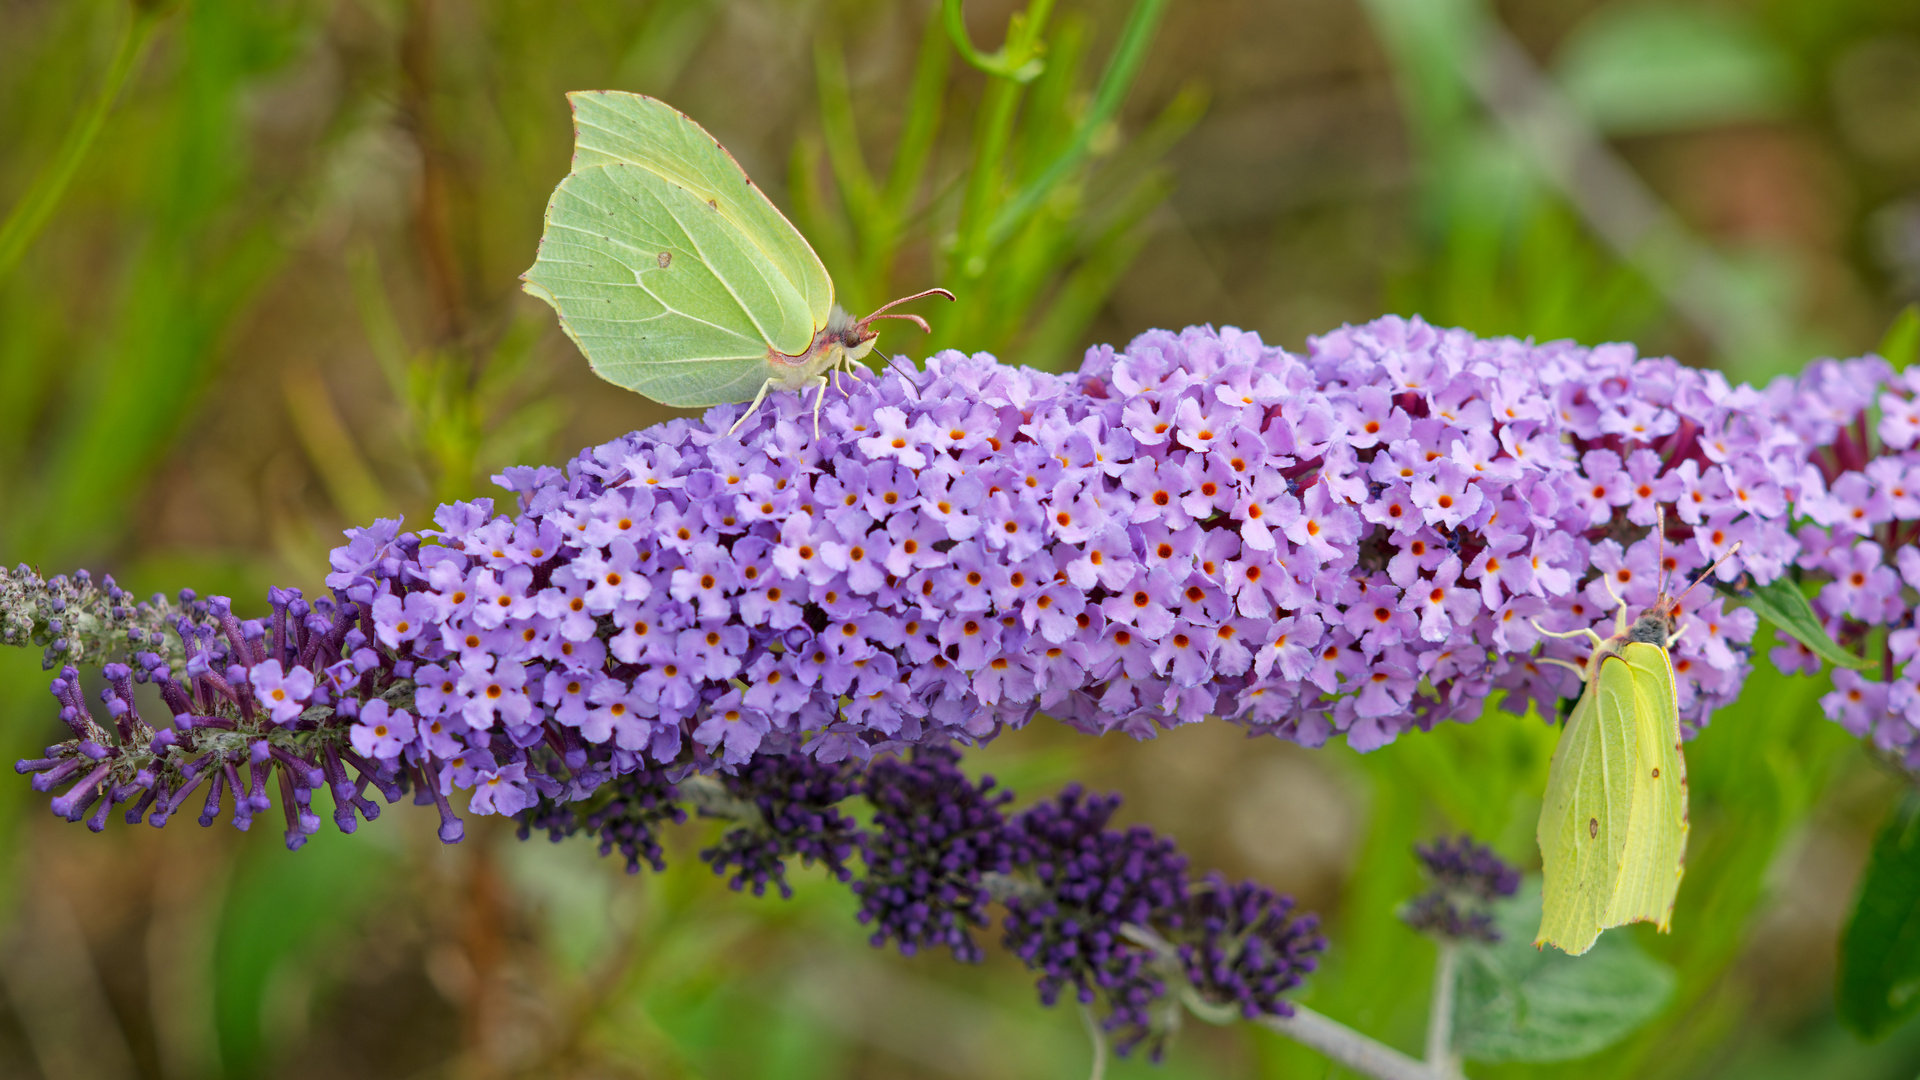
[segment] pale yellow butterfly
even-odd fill
[[[1551,944],[1575,956],[1586,952],[1605,928],[1648,920],[1667,933],[1683,869],[1688,830],[1687,791],[1674,669],[1668,652],[1683,597],[1669,599],[1663,585],[1654,604],[1629,625],[1625,602],[1620,603],[1615,635],[1603,639],[1591,629],[1562,634],[1541,630],[1555,637],[1590,636],[1596,646],[1583,667],[1556,660],[1580,674],[1586,687],[1567,722],[1553,756],[1536,836],[1543,857],[1544,905],[1536,946]],[[1719,562],[1694,579],[1696,586]],[[1664,539],[1664,514],[1656,528]]]

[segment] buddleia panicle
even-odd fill
[[[1452,941],[1471,940],[1491,943],[1500,940],[1491,909],[1494,902],[1516,894],[1520,881],[1519,871],[1499,858],[1490,847],[1478,844],[1465,834],[1453,841],[1443,836],[1426,845],[1415,845],[1414,853],[1433,887],[1401,908],[1400,918],[1417,931]]]

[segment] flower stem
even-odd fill
[[[1091,1008],[1082,1004],[1080,1011],[1083,1024],[1092,1042],[1093,1053],[1090,1071],[1090,1080],[1105,1080],[1107,1060],[1107,1040]]]
[[[1320,1053],[1342,1066],[1377,1080],[1441,1080],[1443,1074],[1430,1065],[1417,1060],[1302,1005],[1295,1004],[1293,1017],[1262,1017],[1258,1023],[1287,1036]]]
[[[1439,1077],[1451,1078],[1460,1077],[1460,1060],[1451,1048],[1455,991],[1458,979],[1459,946],[1454,941],[1440,940],[1426,1041],[1425,1056],[1428,1067]]]

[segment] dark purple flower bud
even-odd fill
[[[1489,906],[1500,899],[1514,895],[1520,883],[1519,871],[1499,858],[1490,847],[1477,844],[1464,833],[1455,841],[1442,837],[1426,845],[1415,845],[1414,852],[1435,887],[1408,903],[1399,913],[1403,921],[1418,931],[1453,940],[1497,941],[1499,937]]]
[[[1166,997],[1165,976],[1152,964],[1153,954],[1124,934],[1127,926],[1177,932],[1185,923],[1188,906],[1186,860],[1169,841],[1139,826],[1123,831],[1105,828],[1120,803],[1119,796],[1088,795],[1072,784],[1054,800],[1033,807],[1014,818],[1009,833],[1016,864],[1030,871],[1039,886],[1037,896],[1015,894],[1006,900],[1005,945],[1040,975],[1038,985],[1042,1002],[1051,1006],[1068,987],[1087,1005],[1104,996],[1109,1009],[1103,1025],[1122,1055],[1146,1041],[1157,1060],[1167,1028],[1154,1015],[1152,1006]]]
[[[924,747],[914,750],[910,760],[882,759],[870,766],[864,779],[864,793],[875,808],[872,831],[862,834],[862,852],[868,875],[853,886],[861,898],[860,921],[876,926],[871,942],[876,948],[897,940],[902,954],[911,955],[924,946],[946,946],[959,961],[978,962],[985,957],[969,930],[986,926],[990,894],[983,882],[983,874],[1010,872],[1013,852],[1001,807],[1012,799],[1012,792],[996,791],[991,776],[973,783],[959,770],[959,753],[950,747]]]
[[[852,770],[845,765],[826,765],[802,754],[783,757],[757,757],[734,774],[718,776],[721,786],[742,808],[743,825],[728,832],[718,844],[699,853],[718,875],[729,875],[729,886],[737,890],[750,886],[755,895],[763,895],[768,884],[776,885],[784,899],[793,892],[785,879],[786,858],[798,856],[808,863],[820,863],[840,882],[852,878],[846,863],[854,845],[856,823],[835,807],[855,792]]]

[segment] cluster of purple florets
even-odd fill
[[[960,754],[951,747],[916,748],[907,759],[877,759],[867,770],[863,792],[874,807],[873,828],[861,844],[868,877],[854,885],[861,898],[860,921],[874,925],[873,945],[895,941],[906,956],[926,947],[946,946],[956,959],[977,963],[984,955],[969,931],[986,926],[992,897],[986,875],[1011,873],[1014,855],[1001,808],[1013,799],[1012,792],[996,789],[992,776],[972,781],[959,769]]]
[[[1151,332],[1060,377],[946,352],[915,373],[888,372],[829,399],[818,438],[806,402],[780,394],[733,436],[734,405],[586,450],[566,468],[514,468],[500,479],[520,501],[510,516],[484,500],[443,506],[426,540],[379,521],[333,553],[329,600],[275,590],[272,619],[182,641],[178,731],[231,725],[223,757],[107,734],[108,772],[68,764],[87,736],[30,768],[113,795],[164,784],[166,801],[238,753],[261,779],[238,787],[250,808],[278,759],[296,794],[314,787],[410,789],[435,802],[468,788],[472,812],[516,814],[544,799],[573,802],[641,769],[728,770],[799,751],[827,764],[947,740],[980,741],[1043,710],[1087,731],[1141,734],[1214,715],[1314,746],[1337,732],[1363,750],[1443,719],[1471,719],[1493,698],[1546,713],[1579,690],[1575,674],[1544,659],[1578,662],[1585,644],[1541,634],[1609,624],[1714,563],[1721,583],[1811,572],[1832,578],[1819,602],[1843,643],[1892,626],[1883,678],[1839,677],[1834,715],[1892,747],[1912,745],[1913,681],[1893,670],[1913,655],[1911,585],[1912,388],[1869,360],[1821,367],[1761,392],[1621,346],[1534,345],[1389,319],[1319,337],[1299,356],[1237,331]],[[1701,588],[1686,595],[1673,654],[1683,719],[1695,726],[1741,685],[1755,617]],[[1860,418],[1882,383],[1878,442]]]
[[[1834,690],[1821,700],[1828,716],[1913,769],[1920,768],[1920,642],[1915,620],[1920,586],[1920,420],[1920,367],[1897,372],[1877,356],[1854,360],[1819,362],[1796,382],[1778,381],[1769,394],[1801,443],[1814,448],[1809,459],[1821,482],[1795,509],[1805,520],[1798,531],[1798,568],[1811,579],[1825,579],[1812,604],[1829,634],[1842,646],[1880,662],[1865,672],[1839,668],[1833,671]],[[1818,672],[1821,662],[1803,645],[1792,641],[1772,653],[1782,670]]]
[[[853,875],[847,864],[858,840],[857,823],[837,808],[858,790],[853,770],[847,763],[825,764],[801,755],[763,756],[718,777],[727,794],[743,804],[732,816],[748,820],[751,825],[729,831],[717,845],[701,853],[718,874],[732,872],[728,882],[736,891],[749,886],[757,897],[772,883],[784,898],[792,896],[786,877],[786,859],[794,857],[822,865],[835,880],[846,883]]]
[[[1500,940],[1491,909],[1496,901],[1515,895],[1520,883],[1519,870],[1503,861],[1490,847],[1476,843],[1464,833],[1455,841],[1442,837],[1427,845],[1415,845],[1414,852],[1433,888],[1409,902],[1401,911],[1401,918],[1413,929],[1453,941],[1472,940],[1491,943]]]
[[[1232,1007],[1242,1019],[1252,1020],[1264,1015],[1291,1015],[1292,1011],[1280,995],[1293,988],[1316,966],[1316,955],[1326,947],[1315,916],[1295,914],[1292,900],[1252,881],[1229,882],[1216,871],[1191,888],[1186,921],[1191,932],[1177,948],[1185,977],[1201,999],[1211,1005]]]
[[[967,778],[955,748],[928,746],[860,768],[846,762],[827,764],[805,755],[763,756],[735,772],[672,782],[659,770],[626,777],[573,811],[549,799],[523,814],[523,839],[536,827],[557,841],[579,832],[600,835],[602,855],[621,851],[632,873],[643,863],[665,868],[657,830],[665,820],[684,821],[687,808],[731,821],[721,841],[699,855],[734,886],[762,894],[770,883],[789,896],[786,860],[797,856],[843,882],[854,878],[846,857],[857,846],[867,872],[851,883],[874,946],[896,945],[904,956],[942,945],[964,963],[985,959],[971,932],[987,926],[993,903],[1004,904],[1004,945],[1036,972],[1042,1002],[1056,1005],[1063,993],[1103,1013],[1102,1025],[1123,1055],[1144,1044],[1156,1059],[1175,1024],[1178,985],[1208,1006],[1248,1018],[1292,1013],[1282,995],[1298,986],[1326,947],[1314,916],[1295,913],[1292,901],[1252,882],[1231,883],[1217,874],[1190,882],[1185,859],[1168,839],[1145,827],[1109,828],[1120,797],[1089,795],[1076,785],[1015,816],[1005,812],[1014,797],[989,777]],[[865,828],[836,807],[857,790],[874,809]]]
[[[40,792],[72,783],[52,804],[56,814],[100,831],[114,806],[126,805],[125,822],[163,825],[205,787],[198,820],[208,826],[230,806],[233,825],[245,831],[257,815],[271,810],[277,787],[289,847],[297,848],[320,827],[311,796],[324,786],[333,798],[335,823],[344,833],[379,815],[380,805],[367,797],[370,787],[392,803],[412,789],[416,802],[439,807],[442,840],[455,843],[465,831],[446,798],[456,785],[476,788],[473,799],[485,803],[493,761],[486,742],[473,741],[443,759],[404,758],[380,745],[397,731],[416,739],[416,725],[405,709],[414,691],[408,668],[372,647],[356,604],[323,599],[310,607],[295,590],[273,589],[271,619],[241,621],[221,596],[203,602],[184,592],[169,642],[156,631],[128,630],[124,650],[132,662],[106,662],[98,698],[107,717],[104,725],[87,703],[79,669],[64,665],[50,687],[73,739],[48,748],[46,757],[16,763]],[[150,684],[170,718],[156,726],[142,710],[135,685]],[[64,588],[59,581],[41,583],[24,570],[11,576],[8,584],[49,594]],[[158,597],[143,609],[152,613],[166,606]],[[119,592],[108,579],[106,595]]]
[[[1006,945],[1040,975],[1041,1000],[1051,1006],[1069,987],[1083,1005],[1104,994],[1111,1006],[1105,1025],[1123,1052],[1167,1026],[1152,1013],[1166,998],[1165,978],[1150,952],[1127,938],[1125,926],[1184,930],[1187,897],[1186,860],[1169,840],[1140,825],[1122,831],[1106,828],[1119,803],[1118,797],[1091,795],[1071,786],[1056,800],[1033,807],[1014,818],[1012,831],[1019,863],[1029,867],[1040,886],[1036,896],[1007,898]]]
[[[1156,1059],[1178,1011],[1167,985],[1179,980],[1207,1006],[1247,1018],[1293,1015],[1282,995],[1313,970],[1326,945],[1314,916],[1295,914],[1291,900],[1251,882],[1230,883],[1215,873],[1195,883],[1186,877],[1187,860],[1169,840],[1140,825],[1121,830],[1107,827],[1121,800],[1083,792],[1077,785],[1013,818],[1008,829],[1016,863],[1039,887],[1006,896],[1005,945],[1040,974],[1042,1002],[1051,1005],[1066,991],[1083,1004],[1105,1001],[1103,1027],[1123,1053],[1144,1043]]]

